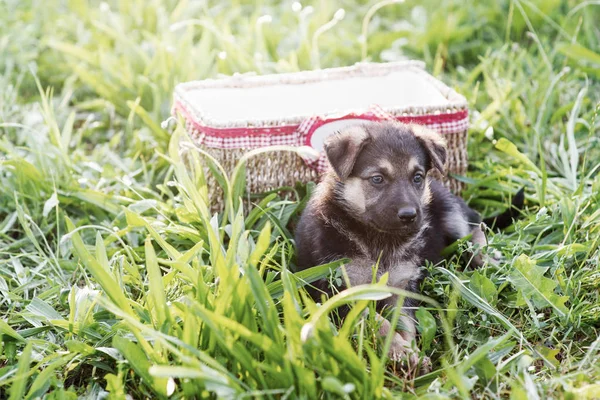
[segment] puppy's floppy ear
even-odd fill
[[[445,139],[438,133],[430,129],[420,125],[413,124],[411,127],[414,134],[417,139],[423,146],[429,155],[431,162],[431,167],[436,168],[440,173],[445,174],[445,165],[447,157],[447,148]]]
[[[335,172],[341,180],[346,180],[351,173],[357,158],[363,148],[369,141],[370,137],[365,127],[359,125],[346,128],[327,138],[324,144],[324,148],[328,159]]]

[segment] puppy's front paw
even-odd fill
[[[496,267],[498,267],[503,258],[501,252],[495,251],[490,254],[483,253],[480,249],[479,252],[473,256],[471,265],[476,268],[482,267],[487,264]]]
[[[423,375],[430,373],[432,370],[432,363],[429,357],[425,356],[421,359],[420,372],[420,374]]]
[[[470,265],[476,268],[484,266],[486,264],[494,266],[499,266],[502,256],[501,252],[491,249],[491,252],[487,247],[487,238],[484,231],[485,225],[482,223],[471,231],[472,236],[471,241],[473,244],[475,249]]]
[[[395,332],[388,354],[389,359],[395,362],[400,362],[407,358],[412,362],[414,359],[415,355],[418,362],[418,357],[411,347],[410,343],[403,338],[399,333]]]
[[[391,344],[390,349],[388,353],[388,358],[397,364],[405,363],[409,371],[416,371],[419,366],[419,357],[417,352],[411,347],[411,343],[404,338],[398,333],[394,333],[394,337]]]
[[[389,359],[394,362],[394,370],[399,366],[402,376],[407,377],[415,377],[419,375],[424,375],[432,371],[432,365],[430,360],[427,356],[420,359],[418,353],[410,345],[410,343],[399,334],[395,333],[388,355]]]

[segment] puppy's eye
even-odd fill
[[[370,179],[373,184],[379,184],[383,183],[384,180],[382,176],[380,175],[376,175],[370,178]]]
[[[415,184],[419,184],[423,182],[424,177],[422,173],[418,173],[414,175],[413,181]]]

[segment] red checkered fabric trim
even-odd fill
[[[329,167],[329,162],[325,153],[321,151],[319,158],[316,162],[311,160],[304,159],[305,163],[310,166],[310,167],[315,169],[321,173],[326,171]]]
[[[206,126],[199,123],[186,108],[183,104],[177,103],[172,113],[180,112],[184,117],[187,123],[192,126],[195,133],[194,138],[198,144],[202,144],[208,147],[223,149],[252,149],[275,145],[290,145],[295,146],[299,144],[298,125],[293,125],[270,127],[258,127],[252,128],[248,127],[220,129]]]
[[[460,133],[468,129],[468,110],[462,110],[443,114],[400,116],[394,116],[386,112],[377,105],[373,105],[363,113],[352,113],[340,115],[314,116],[308,118],[298,125],[290,125],[271,127],[214,128],[203,125],[196,120],[183,104],[176,102],[173,112],[180,112],[195,131],[194,139],[199,143],[211,148],[228,149],[251,149],[277,145],[286,145],[295,146],[310,145],[310,139],[313,132],[321,125],[334,121],[346,119],[385,120],[396,120],[406,123],[414,123],[426,126],[442,134]],[[321,172],[328,168],[328,162],[325,155],[322,151],[318,161],[305,159],[307,164]]]
[[[397,117],[397,120],[404,123],[413,123],[427,126],[429,128],[436,131],[441,134],[459,133],[468,129],[468,111],[466,110],[446,114],[429,115],[417,116],[401,116]]]

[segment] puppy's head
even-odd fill
[[[418,231],[422,225],[424,208],[431,200],[427,173],[434,168],[443,173],[446,160],[446,147],[444,139],[438,134],[424,127],[390,122],[382,123],[371,123],[346,129],[328,138],[325,143],[325,152],[336,176],[334,200],[360,222],[380,231],[409,235]]]

